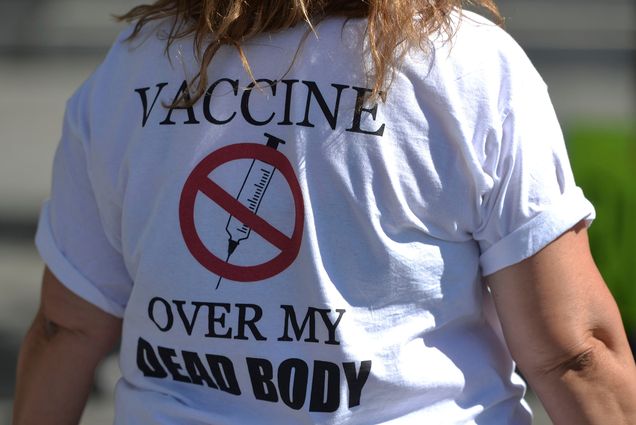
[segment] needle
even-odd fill
[[[218,289],[222,279],[222,276],[219,276],[219,278],[215,289],[219,290]],[[230,257],[233,251],[232,249],[232,252],[229,252],[228,250],[228,254],[226,259],[225,262],[228,263]]]

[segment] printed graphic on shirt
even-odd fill
[[[154,125],[164,126],[187,125],[226,125],[239,118],[245,124],[253,126],[297,126],[311,128],[325,125],[334,130],[341,128],[348,132],[377,137],[384,136],[386,124],[382,122],[377,123],[378,104],[366,105],[366,100],[372,90],[368,88],[352,86],[337,83],[323,84],[314,81],[298,80],[273,80],[261,78],[244,85],[238,79],[222,78],[213,82],[206,91],[201,102],[188,106],[177,106],[178,101],[183,98],[187,100],[189,91],[187,80],[182,82],[171,102],[164,100],[164,104],[173,105],[168,108],[158,109],[155,105],[163,103],[159,99],[166,88],[171,92],[174,88],[167,82],[157,83],[154,88],[150,86],[135,89],[140,101],[141,111],[141,126]],[[215,110],[212,98],[217,95],[217,91],[236,99],[235,104],[222,111]],[[261,109],[270,110],[259,117],[253,105],[260,101]],[[346,114],[350,106],[353,114]]]
[[[179,207],[179,217],[181,230],[186,246],[195,259],[204,267],[218,276],[217,288],[223,278],[239,282],[253,282],[267,279],[280,273],[292,264],[298,254],[302,239],[304,216],[304,208],[301,190],[292,166],[285,156],[277,150],[278,146],[286,142],[266,132],[267,141],[265,145],[253,143],[242,143],[226,146],[213,152],[203,159],[193,170],[186,181],[182,192]],[[200,193],[223,209],[228,214],[225,229],[227,236],[227,251],[224,259],[215,254],[205,244],[195,221],[195,203]],[[273,175],[277,172],[281,174],[289,188],[294,204],[295,216],[289,218],[293,223],[293,232],[289,237],[257,214],[262,201],[266,197]],[[246,265],[233,264],[231,258],[237,249],[249,249],[248,240],[254,231],[265,240],[279,253],[268,261],[256,264]],[[229,193],[210,177],[210,173],[222,165],[242,159],[249,159],[251,163],[238,192],[234,194]]]
[[[257,400],[272,403],[281,403],[294,410],[306,409],[311,412],[331,413],[341,408],[353,408],[362,404],[363,391],[371,374],[372,360],[338,362],[307,358],[268,359],[267,354],[271,348],[262,350],[258,357],[237,355],[230,357],[216,353],[182,350],[152,343],[143,337],[137,339],[136,358],[137,368],[148,378],[169,379],[177,382],[196,385],[236,396],[247,396],[251,394]],[[168,334],[176,333],[182,338],[184,331],[188,337],[207,340],[218,339],[241,341],[255,341],[264,345],[272,336],[280,344],[301,344],[339,346],[340,342],[337,331],[346,313],[346,309],[335,309],[281,305],[278,311],[267,311],[255,304],[173,300],[155,297],[148,304],[148,318],[160,332]],[[263,332],[262,321],[278,321],[280,334],[268,335]],[[243,382],[238,378],[241,372],[249,377],[249,383]],[[278,345],[278,350],[285,349]]]
[[[374,138],[383,137],[386,125],[378,114],[378,105],[367,105],[365,101],[371,90],[344,84],[285,79],[280,81],[259,78],[245,86],[237,79],[222,78],[212,82],[199,103],[180,107],[177,101],[188,94],[187,81],[176,85],[163,82],[135,89],[141,106],[141,127],[155,126],[226,125],[237,119],[250,126],[269,126],[262,140],[227,140],[230,144],[210,152],[193,167],[183,185],[178,206],[179,224],[185,247],[194,260],[214,276],[211,285],[259,282],[283,273],[298,257],[303,237],[305,209],[301,187],[291,162],[283,153],[294,140],[284,140],[274,135],[278,126],[294,126],[350,132]],[[369,358],[342,354],[340,328],[348,320],[347,307],[295,299],[279,305],[263,305],[258,300],[238,303],[217,291],[212,299],[189,299],[186,292],[175,299],[160,293],[148,294],[145,320],[154,332],[140,333],[136,339],[136,366],[144,377],[199,386],[221,400],[227,396],[245,397],[271,404],[281,404],[290,409],[321,413],[354,408],[364,403],[364,391],[371,376],[372,362]],[[285,359],[278,356],[286,347],[296,346]],[[188,340],[188,350],[171,342]],[[168,108],[157,108],[165,94]],[[213,95],[226,96],[222,102],[212,102]],[[261,90],[253,90],[258,82]]]

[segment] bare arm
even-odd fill
[[[14,425],[41,424],[74,424],[78,423],[91,388],[95,369],[100,360],[110,351],[120,338],[121,320],[106,313],[75,295],[60,283],[50,271],[46,268],[43,279],[41,302],[38,312],[24,340],[19,356],[13,421]]]
[[[556,425],[612,424],[619,425],[636,424],[636,367],[626,339],[618,309],[591,256],[585,227],[580,224],[530,258],[487,277],[502,324],[507,343],[519,367],[542,401],[548,413]]]

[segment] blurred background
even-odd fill
[[[132,0],[0,0],[0,424],[9,424],[15,373],[15,364],[20,342],[36,310],[42,265],[32,245],[38,211],[48,192],[52,157],[60,133],[65,101],[98,64],[121,27],[110,16],[141,2]],[[628,332],[633,339],[636,335],[636,3],[632,0],[499,0],[499,4],[506,21],[506,28],[526,50],[548,85],[565,134],[576,178],[597,209],[598,217],[590,230],[593,251],[602,272],[620,306]],[[96,425],[112,423],[112,389],[119,375],[116,359],[112,356],[99,368],[96,386],[82,423]],[[535,407],[535,425],[551,424],[531,392],[527,398]]]

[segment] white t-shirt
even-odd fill
[[[524,389],[502,337],[490,296],[481,278],[532,255],[582,219],[592,221],[595,212],[573,180],[562,136],[544,83],[520,48],[502,29],[467,11],[451,43],[434,38],[430,52],[410,51],[389,89],[386,102],[375,105],[360,103],[368,91],[363,44],[365,20],[326,19],[296,52],[306,30],[303,26],[254,38],[243,46],[258,84],[255,88],[234,48],[222,48],[209,66],[207,93],[191,108],[167,109],[198,69],[189,40],[178,41],[165,56],[165,26],[148,27],[132,42],[124,41],[131,29],[124,32],[99,68],[68,101],[62,138],[55,160],[51,199],[42,210],[36,245],[49,268],[72,291],[107,312],[124,318],[120,362],[123,376],[116,388],[116,424],[530,424],[530,412],[521,400]]]

